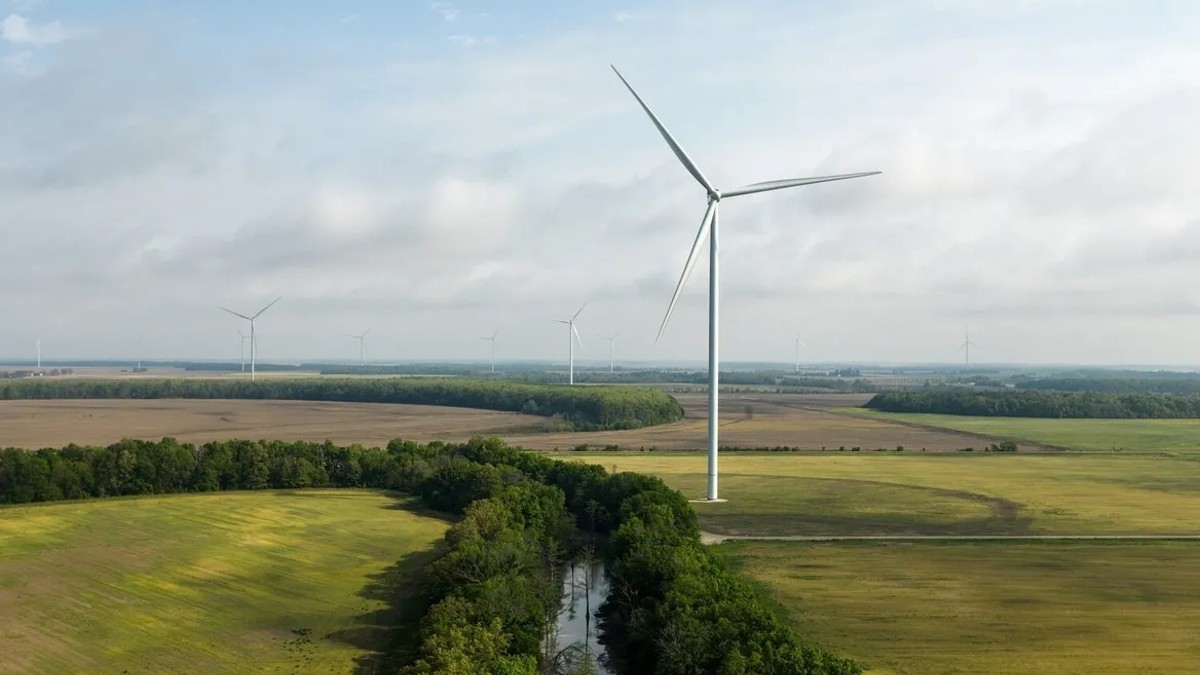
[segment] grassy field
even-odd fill
[[[1090,451],[1129,452],[1177,452],[1186,453],[1200,451],[1200,419],[1129,419],[1057,419],[982,417],[913,413],[889,413],[856,408],[838,411],[865,419],[901,423],[976,434],[1035,444]]]
[[[778,535],[975,534],[1200,534],[1200,461],[1162,456],[933,454],[847,452],[815,455],[787,453],[769,454],[725,453],[721,458],[721,495],[729,502],[696,506],[704,529],[721,534]],[[600,463],[608,468],[657,474],[689,497],[703,496],[706,482],[706,458],[700,454],[656,453],[560,453],[560,457]]]
[[[447,526],[440,520],[416,514],[391,497],[377,492],[350,490],[311,490],[294,492],[232,493],[91,501],[0,509],[0,672],[295,672],[350,672],[379,660],[386,645],[400,641],[420,615],[415,607],[396,606]]]
[[[988,673],[992,675],[1050,673],[1106,674],[1127,673],[1200,673],[1200,642],[1196,641],[1200,617],[1200,545],[1188,543],[1069,543],[831,544],[742,542],[720,546],[750,578],[760,582],[774,600],[784,607],[800,635],[834,651],[855,658],[876,673]]]

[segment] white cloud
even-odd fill
[[[78,29],[70,28],[56,20],[39,25],[21,15],[14,13],[8,15],[0,24],[0,37],[7,41],[15,44],[32,45],[38,46],[55,44],[78,36],[83,32]]]
[[[496,39],[492,36],[480,36],[465,34],[456,34],[447,36],[446,41],[453,46],[464,48],[472,48],[485,45],[492,45],[496,44]]]

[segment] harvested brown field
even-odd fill
[[[59,447],[70,443],[105,445],[127,438],[158,439],[168,436],[195,443],[234,438],[319,441],[329,439],[341,444],[383,445],[393,438],[458,441],[468,439],[472,434],[501,435],[537,429],[548,422],[545,418],[504,412],[459,408],[413,405],[337,402],[164,399],[156,400],[40,400],[0,401],[0,447]]]
[[[0,401],[0,447],[56,447],[71,443],[106,445],[126,437],[152,439],[172,436],[187,443],[238,438],[292,440],[331,440],[344,444],[381,445],[394,438],[458,441],[475,434],[503,436],[510,443],[536,449],[568,449],[585,443],[595,448],[614,444],[626,449],[696,450],[705,447],[707,422],[706,394],[675,394],[687,413],[682,422],[635,430],[604,432],[541,432],[548,424],[547,418],[503,412],[432,406],[366,403],[176,399],[138,400],[44,400]],[[989,437],[842,414],[834,409],[860,405],[869,396],[852,394],[801,394],[741,393],[722,395],[721,445],[745,447],[787,446],[813,450],[861,447],[864,451],[903,445],[907,450],[950,451],[966,447],[980,448],[992,441]],[[1044,449],[1022,444],[1022,450]]]
[[[978,435],[865,418],[839,413],[834,409],[858,406],[870,399],[870,394],[808,394],[730,393],[721,395],[721,442],[722,446],[755,447],[787,446],[813,450],[861,447],[865,450],[903,446],[908,450],[950,451],[971,446],[979,450],[996,439]],[[584,443],[593,446],[619,445],[622,449],[655,448],[665,450],[694,450],[706,447],[707,427],[707,396],[703,393],[673,394],[685,409],[686,417],[681,422],[636,430],[583,433],[510,434],[505,437],[509,442],[536,449],[568,449]],[[1046,450],[1042,447],[1025,444],[1021,450]]]

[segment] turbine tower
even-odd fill
[[[614,373],[614,365],[615,343],[616,338],[621,334],[618,332],[610,336],[601,336],[605,339],[609,341],[610,345],[610,370],[609,368],[610,375]]]
[[[497,328],[491,336],[480,338],[483,340],[490,342],[490,357],[491,373],[495,375],[495,342],[499,332]]]
[[[373,329],[373,325],[361,334],[357,335],[349,334],[348,337],[358,340],[360,344],[360,367],[365,366],[365,337]]]
[[[709,182],[651,110],[614,66],[613,70],[649,117],[678,160],[706,192],[707,207],[694,242],[658,333],[657,341],[662,335],[681,291],[696,262],[706,234],[709,238],[709,346],[708,355],[709,377],[708,406],[708,481],[707,500],[718,501],[718,446],[719,324],[718,206],[722,199],[787,188],[874,175],[881,172],[868,172],[760,182],[722,192]]]
[[[36,354],[36,365],[38,370],[40,370],[42,366],[42,359],[41,340],[37,338],[35,342]]]
[[[575,325],[575,320],[587,305],[586,301],[575,314],[568,320],[556,320],[558,323],[567,324],[569,328],[568,340],[569,344],[569,384],[573,386],[574,362],[574,352],[575,342],[578,341],[582,349],[582,342]]]
[[[800,332],[797,332],[795,339],[796,346],[795,355],[795,374],[800,374],[800,353],[801,347],[807,350],[807,346],[801,339]]]
[[[971,346],[978,346],[977,344],[972,342],[969,336],[969,326],[965,332],[965,340],[959,348],[965,352],[965,367],[969,367],[970,363],[969,355]]]
[[[224,307],[220,307],[222,310],[248,321],[250,325],[251,367],[251,380],[254,381],[256,376],[256,350],[255,327],[255,321],[272,306],[279,301],[282,297],[277,297],[253,315],[248,316],[234,311]]]

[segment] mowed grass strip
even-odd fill
[[[1057,419],[965,416],[919,413],[892,413],[856,408],[842,408],[838,412],[866,419],[895,422],[968,433],[1084,451],[1125,452],[1169,452],[1200,453],[1200,419]],[[974,450],[981,451],[983,445],[977,445]]]
[[[831,544],[742,542],[720,546],[748,577],[762,584],[771,597],[785,609],[799,634],[823,647],[854,658],[876,673],[976,673],[1003,674],[1066,673],[1091,674],[1200,673],[1200,545],[1187,542],[1125,543],[1069,543]]]
[[[448,525],[438,519],[414,513],[389,495],[363,489],[223,493],[103,500],[0,509],[0,672],[317,672],[353,672],[358,664],[374,663],[396,637],[395,626],[415,626],[415,609],[392,600],[410,588]]]
[[[781,453],[724,453],[720,459],[720,495],[729,502],[695,506],[703,528],[714,533],[740,535],[877,535],[900,534],[957,535],[1000,534],[1200,534],[1200,462],[1163,456],[926,454],[851,452],[820,455]],[[561,453],[559,457],[600,463],[607,468],[656,474],[691,498],[705,495],[707,457],[700,454],[644,453]]]

